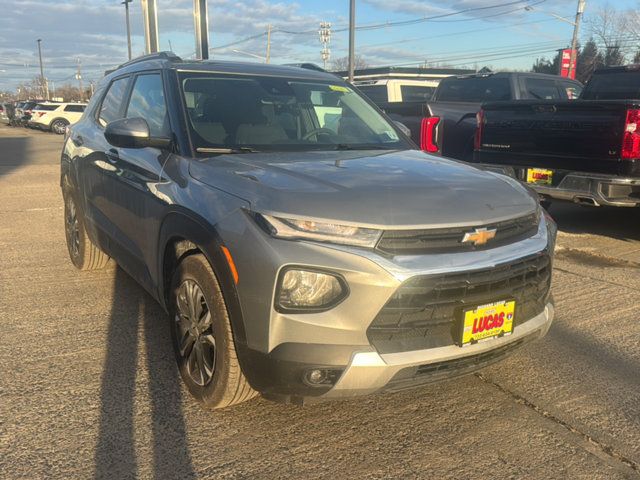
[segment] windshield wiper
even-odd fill
[[[199,147],[195,149],[197,153],[218,154],[235,154],[254,153],[258,153],[259,151],[249,147],[220,148]]]
[[[377,145],[358,145],[340,144],[336,144],[335,147],[336,150],[399,150],[399,148],[389,147],[391,146]]]

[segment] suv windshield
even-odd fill
[[[205,73],[182,73],[181,84],[189,119],[192,141],[195,148],[203,152],[208,148],[227,148],[247,150],[316,150],[381,148],[388,149],[409,148],[408,144],[400,138],[394,126],[390,125],[375,109],[356,92],[338,80],[332,82],[297,80],[276,77],[256,76],[228,76]]]
[[[598,74],[594,74],[583,91],[580,98],[584,100],[606,100],[629,99],[635,99],[640,98],[640,72],[636,71],[629,71],[627,72],[609,72]]]

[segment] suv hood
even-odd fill
[[[400,151],[343,151],[264,153],[222,155],[190,162],[190,175],[199,181],[249,201],[253,211],[277,215],[329,220],[334,222],[381,228],[414,228],[440,226],[476,225],[515,217],[533,212],[538,203],[518,182],[505,176],[483,171],[469,165],[428,155],[416,150]]]

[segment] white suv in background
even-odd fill
[[[57,134],[64,134],[66,126],[77,122],[81,117],[86,107],[86,104],[78,103],[39,103],[34,109],[28,125],[43,130],[51,131]]]

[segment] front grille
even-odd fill
[[[537,212],[529,215],[505,221],[488,224],[462,227],[415,230],[392,230],[384,232],[376,247],[378,251],[388,255],[416,255],[432,253],[442,253],[471,251],[492,248],[519,241],[532,236],[537,232],[539,219]],[[496,229],[496,236],[483,245],[476,246],[471,243],[461,243],[465,233],[471,232],[476,228]]]
[[[533,339],[536,335],[532,334],[526,337],[497,348],[478,354],[430,364],[421,365],[414,367],[409,367],[401,370],[389,381],[384,390],[393,391],[397,391],[415,387],[447,378],[468,374],[497,362],[516,349],[522,346],[528,341]]]
[[[367,330],[368,339],[379,353],[388,353],[418,350],[450,345],[458,343],[458,322],[463,309],[502,300],[515,299],[516,305],[514,328],[543,311],[550,288],[551,276],[551,258],[545,251],[534,256],[492,268],[467,272],[415,277],[403,283],[378,314]]]

